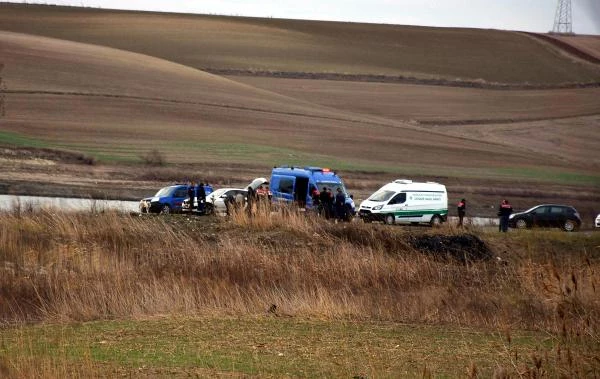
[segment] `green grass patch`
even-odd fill
[[[12,132],[4,131],[0,131],[0,144],[12,146],[25,147],[48,148],[53,146],[47,142],[37,138],[28,137],[21,134]]]
[[[538,348],[548,349],[552,341],[547,335],[528,332],[514,333],[510,344],[498,334],[454,327],[413,325],[369,322],[316,321],[276,318],[247,318],[239,319],[215,318],[192,320],[169,319],[146,321],[110,321],[59,325],[43,325],[4,329],[2,333],[0,348],[0,357],[18,367],[18,360],[35,361],[51,360],[60,367],[71,366],[92,367],[98,374],[108,367],[127,372],[145,371],[164,376],[176,373],[225,373],[239,375],[310,377],[412,377],[421,375],[425,368],[438,377],[457,377],[463,375],[471,361],[485,377],[490,377],[497,364],[509,364],[511,354],[518,350],[524,356]]]

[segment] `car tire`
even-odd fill
[[[515,225],[516,229],[527,229],[528,227],[528,225],[525,219],[518,219],[515,221]]]
[[[431,218],[430,223],[430,225],[433,227],[438,227],[441,225],[442,221],[441,217],[439,215],[435,215]]]
[[[143,206],[140,205],[139,208],[139,213],[142,214],[148,213],[147,207]]]
[[[566,220],[563,226],[563,230],[570,232],[575,231],[577,228],[577,223],[572,220]]]
[[[395,222],[395,216],[392,214],[387,214],[384,219],[384,223],[388,225],[393,225]]]
[[[168,204],[164,204],[166,205],[163,205],[160,211],[161,214],[169,214],[171,213],[171,209],[169,205]]]

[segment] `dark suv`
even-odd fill
[[[557,227],[569,232],[576,230],[581,226],[581,218],[578,212],[574,208],[570,206],[550,204],[546,204],[533,207],[525,212],[513,213],[510,217],[509,222],[509,226],[513,228],[522,229],[534,227]]]

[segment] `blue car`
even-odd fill
[[[173,185],[161,189],[152,197],[148,197],[141,200],[139,205],[140,213],[161,213],[165,214],[181,212],[183,203],[188,197],[188,185]]]

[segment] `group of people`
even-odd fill
[[[513,209],[509,202],[505,198],[499,206],[497,214],[499,218],[499,232],[507,232],[508,230],[509,218],[513,211]],[[463,225],[464,218],[466,214],[466,199],[463,198],[458,202],[457,207],[458,219],[459,217],[458,226],[460,227],[464,226]]]
[[[197,205],[196,210],[199,212],[204,212],[205,210],[206,197],[205,184],[201,182],[197,184],[191,182],[188,188],[188,194],[190,205],[190,210],[194,210],[194,198],[197,198]]]
[[[234,196],[231,194],[225,199],[226,211],[228,216],[231,215],[234,209],[241,209],[245,206],[248,217],[253,217],[261,206],[266,207],[265,209],[269,210],[270,201],[272,196],[267,187],[260,185],[256,190],[251,186],[247,186],[247,193],[245,197],[241,192]]]
[[[311,192],[311,198],[313,203],[313,207],[317,210],[318,214],[321,215],[327,219],[334,219],[342,221],[348,220],[350,212],[346,203],[346,196],[341,188],[337,188],[335,196],[330,188],[323,187],[321,191],[314,187]]]

